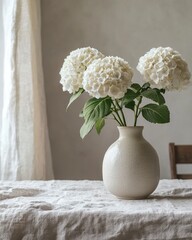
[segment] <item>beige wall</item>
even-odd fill
[[[107,148],[117,137],[116,125],[109,120],[103,132],[98,137],[94,130],[88,137],[83,140],[79,137],[79,130],[82,124],[82,120],[78,116],[83,103],[86,97],[84,97],[70,108],[67,113],[65,109],[69,98],[68,93],[63,93],[59,81],[59,71],[64,59],[70,51],[80,47],[91,46],[98,49],[107,55],[116,55],[122,57],[127,60],[134,69],[136,67],[139,57],[151,48],[161,46],[169,46],[179,51],[188,62],[192,71],[192,16],[191,12],[192,8],[192,0],[186,0],[106,0],[41,0],[42,4],[42,34],[43,58],[46,92],[48,120],[51,142],[55,177],[61,179],[101,179],[102,158]],[[192,109],[191,105],[192,95],[192,88],[180,93],[169,93],[165,95],[171,112],[171,123],[164,125],[152,125],[141,119],[140,124],[145,126],[144,135],[153,145],[156,149],[160,157],[161,175],[162,178],[169,178],[168,145],[169,141],[174,141],[178,143],[192,143]],[[135,71],[134,79],[140,81],[142,77]]]

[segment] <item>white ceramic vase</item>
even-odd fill
[[[126,199],[143,199],[148,197],[156,188],[158,184],[160,175],[159,165],[159,161],[158,156],[154,148],[144,139],[142,133],[144,127],[118,127],[119,133],[119,137],[108,149],[105,154],[103,162],[103,181],[105,186],[111,193],[119,198]]]

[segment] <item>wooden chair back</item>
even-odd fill
[[[192,164],[192,145],[176,145],[173,143],[169,143],[169,154],[170,158],[171,174],[171,178],[174,179],[192,179],[192,174],[179,174],[177,171],[177,164]]]

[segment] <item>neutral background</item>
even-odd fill
[[[54,172],[57,179],[101,179],[103,155],[111,143],[115,141],[118,136],[116,125],[112,120],[109,120],[100,136],[93,131],[82,141],[79,135],[79,130],[82,124],[82,120],[78,116],[82,106],[86,99],[85,95],[78,101],[72,105],[67,113],[65,109],[69,99],[69,95],[63,92],[58,80],[60,80],[59,71],[62,65],[64,58],[73,50],[77,48],[89,46],[97,48],[106,55],[120,56],[129,62],[130,65],[135,69],[139,58],[153,47],[164,46],[169,46],[179,51],[189,64],[189,67],[192,72],[192,29],[191,25],[192,19],[192,0],[132,0],[61,0],[41,0],[42,22],[42,36],[43,60],[47,105],[48,122],[52,151]],[[192,87],[184,91],[166,94],[167,103],[171,112],[171,123],[164,125],[155,125],[147,123],[145,120],[141,119],[139,124],[145,126],[144,133],[145,138],[155,147],[159,155],[161,171],[161,178],[169,178],[170,174],[168,152],[168,144],[171,140],[177,143],[192,143]],[[2,97],[1,93],[2,89],[2,68],[1,66],[0,71],[0,106]],[[140,82],[143,80],[136,69],[135,71],[134,80]],[[2,51],[4,45],[0,44],[0,65],[2,66]],[[132,115],[128,111],[127,116],[130,126],[132,123]],[[0,30],[2,34],[2,21],[0,21]],[[3,39],[0,37],[1,44]]]
[[[51,141],[54,169],[56,178],[73,179],[100,179],[102,176],[102,162],[103,156],[107,148],[118,136],[116,124],[109,120],[100,136],[94,131],[82,141],[79,135],[79,130],[82,124],[82,120],[78,116],[86,97],[84,96],[72,106],[67,113],[65,109],[69,99],[69,95],[63,92],[58,80],[60,80],[59,71],[65,57],[73,50],[77,48],[89,46],[97,48],[106,55],[120,56],[129,62],[132,67],[136,69],[139,57],[153,47],[164,46],[169,46],[179,51],[189,64],[190,71],[192,68],[192,0],[120,0],[64,0],[42,0],[42,36],[43,58],[47,104],[48,121]],[[166,94],[167,103],[171,112],[171,123],[164,125],[155,125],[147,123],[145,120],[141,119],[139,124],[145,126],[144,135],[152,144],[156,149],[159,155],[162,178],[169,178],[170,174],[168,152],[168,144],[171,140],[177,143],[192,143],[192,87],[184,91]],[[135,71],[134,80],[142,82],[142,77]],[[132,118],[128,112],[127,117],[131,126]]]

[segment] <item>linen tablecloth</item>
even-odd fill
[[[55,181],[18,181],[14,182],[6,181],[0,181],[0,240],[69,240],[113,240],[111,239],[126,240],[143,239],[147,240],[192,239],[192,180],[161,180],[157,189],[147,200],[126,200],[118,199],[107,191],[104,186],[102,181],[61,181],[57,180]]]

